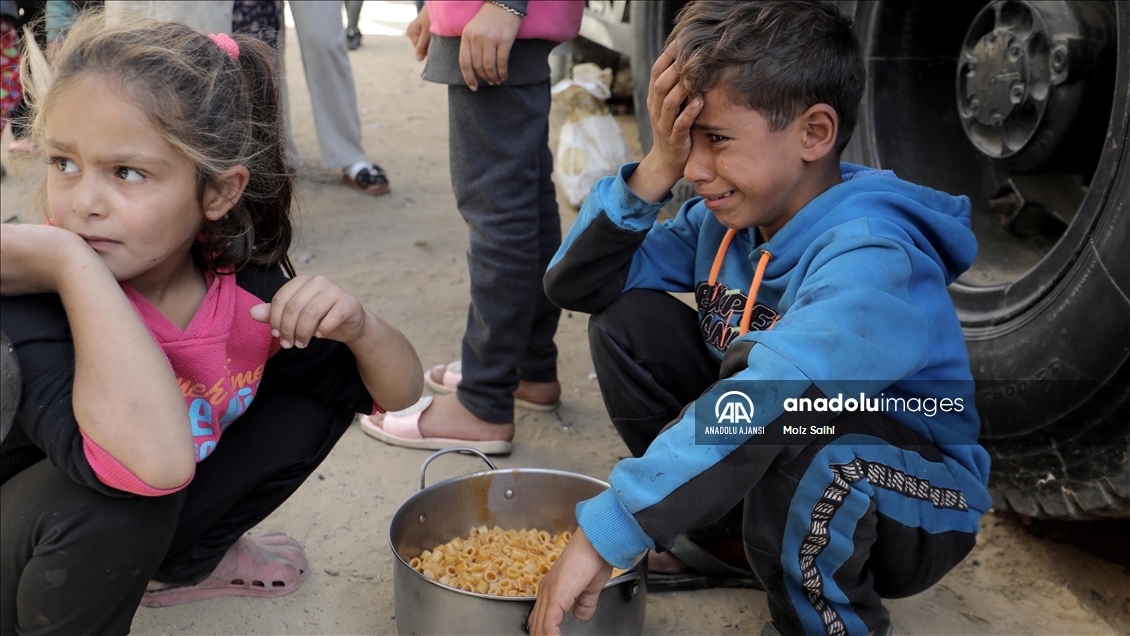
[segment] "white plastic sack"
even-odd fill
[[[596,64],[580,64],[573,68],[573,79],[562,80],[552,88],[553,102],[566,111],[566,121],[562,128],[555,158],[555,172],[569,202],[578,208],[598,179],[616,173],[620,166],[629,161],[629,152],[620,127],[610,113],[604,101],[610,96],[611,69],[600,69]]]

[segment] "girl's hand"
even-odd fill
[[[409,25],[407,29],[407,34],[416,50],[416,57],[417,61],[423,61],[427,56],[430,43],[430,18],[426,4],[419,12],[417,16]]]
[[[361,303],[353,296],[325,277],[298,275],[281,287],[270,303],[260,304],[251,308],[250,313],[253,319],[271,325],[272,335],[280,339],[281,346],[285,349],[292,347],[305,348],[314,337],[331,339],[348,344],[360,338],[365,331],[367,315]]]
[[[561,634],[559,626],[566,612],[572,609],[574,616],[581,621],[589,620],[594,614],[600,592],[612,573],[612,566],[605,562],[587,539],[583,531],[578,529],[540,584],[537,600],[528,620],[529,633],[534,636],[542,634]]]
[[[653,147],[629,179],[628,185],[637,195],[646,200],[656,202],[662,199],[683,175],[691,148],[690,128],[703,106],[702,98],[697,98],[684,105],[688,94],[681,82],[679,71],[675,63],[675,51],[670,45],[658,58],[652,69],[647,100],[647,105],[653,133]]]
[[[5,225],[0,226],[0,295],[19,295],[39,293],[58,293],[60,281],[69,267],[76,265],[83,267],[106,267],[100,257],[77,234],[55,226],[33,224]]]
[[[377,316],[365,310],[357,299],[324,277],[300,275],[283,285],[269,304],[256,305],[249,310],[253,319],[270,325],[274,336],[279,338],[282,348],[306,347],[313,337],[333,339],[346,344],[355,356],[361,378],[374,401],[387,411],[406,409],[419,399],[423,386],[423,371],[417,354],[405,337]]]
[[[459,63],[465,83],[473,91],[477,91],[479,76],[492,85],[498,84],[508,79],[508,60],[510,52],[522,23],[521,17],[487,1],[462,31]]]

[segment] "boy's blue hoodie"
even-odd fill
[[[698,197],[685,203],[674,220],[655,222],[662,204],[641,200],[625,184],[637,164],[626,164],[617,176],[603,178],[594,187],[546,274],[546,292],[558,305],[580,311],[599,313],[627,290],[636,288],[696,293],[702,335],[711,353],[722,362],[722,379],[755,380],[746,390],[756,407],[751,426],[779,430],[790,414],[784,411],[785,398],[844,395],[960,399],[963,410],[888,413],[906,427],[937,445],[944,455],[947,475],[918,475],[960,489],[974,515],[955,522],[976,533],[976,518],[991,506],[987,490],[989,457],[977,442],[979,423],[964,338],[946,286],[970,266],[976,253],[968,200],[900,180],[893,173],[842,163],[843,181],[805,205],[769,242],[760,241],[757,227],[737,231],[724,255],[714,286],[709,274],[727,230]],[[613,566],[628,567],[645,548],[668,547],[676,534],[711,522],[739,501],[771,465],[796,454],[787,439],[770,437],[735,445],[696,445],[695,405],[691,405],[639,458],[622,460],[610,475],[611,490],[578,506],[578,521],[595,548]],[[750,332],[739,336],[737,327],[762,251],[770,254],[752,311]],[[671,496],[694,479],[696,497]]]

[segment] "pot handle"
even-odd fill
[[[442,455],[455,452],[467,455],[476,455],[486,462],[489,467],[493,470],[497,470],[496,466],[489,457],[480,451],[469,447],[453,447],[437,451],[429,456],[423,463],[420,472],[420,490],[424,490],[426,486],[425,478],[428,465],[435,459]]]

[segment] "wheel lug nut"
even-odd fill
[[[1057,72],[1063,72],[1066,67],[1067,57],[1067,52],[1065,46],[1059,45],[1051,53],[1051,66],[1053,71]]]

